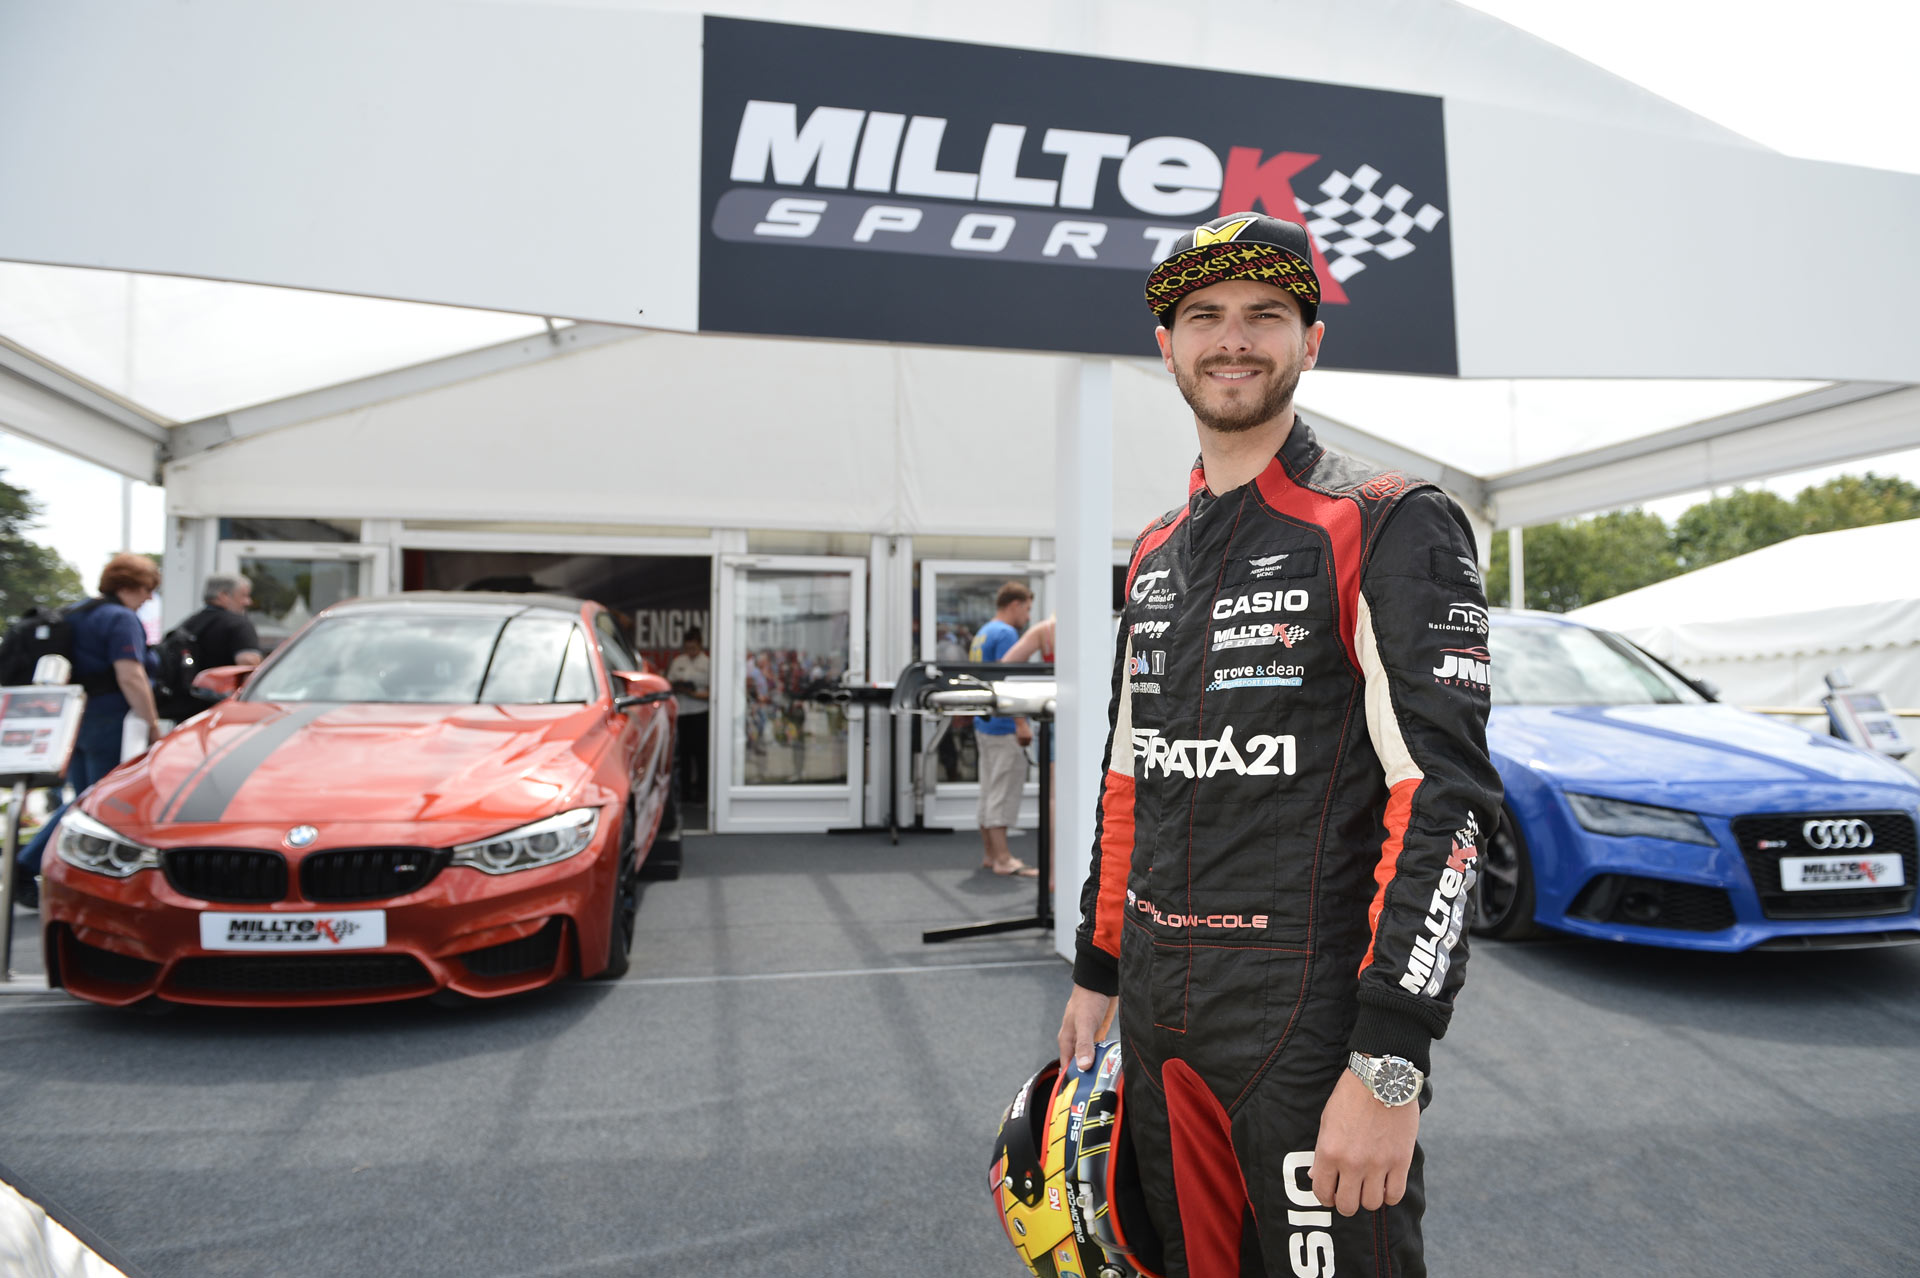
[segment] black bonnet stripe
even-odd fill
[[[308,704],[264,724],[238,742],[202,773],[196,785],[175,810],[170,820],[176,822],[211,822],[221,820],[228,805],[258,767],[294,734],[335,707],[329,704]]]

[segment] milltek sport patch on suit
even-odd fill
[[[288,951],[337,950],[377,948],[386,945],[386,917],[383,909],[324,913],[207,912],[199,916],[201,949],[231,951],[268,950]]]

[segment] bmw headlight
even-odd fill
[[[503,874],[551,864],[573,856],[590,846],[597,828],[598,808],[588,807],[565,812],[487,839],[459,846],[453,850],[452,864],[468,866],[489,874]]]
[[[1673,809],[1569,792],[1566,796],[1581,826],[1595,833],[1624,837],[1647,837],[1712,846],[1717,843],[1697,814]]]
[[[74,867],[116,878],[126,878],[141,870],[159,867],[157,849],[136,843],[73,806],[62,815],[55,838],[55,847],[61,859]]]

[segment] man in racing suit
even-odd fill
[[[1317,280],[1304,227],[1242,213],[1195,228],[1148,279],[1163,357],[1195,414],[1201,448],[1184,503],[1150,525],[1133,547],[1111,699],[1109,746],[1060,1054],[1086,1059],[1117,992],[1125,1062],[1124,1113],[1170,1278],[1421,1276],[1422,1159],[1415,1143],[1432,1040],[1444,1033],[1466,960],[1465,924],[1476,853],[1498,818],[1501,788],[1484,746],[1488,695],[1487,613],[1471,529],[1452,501],[1432,485],[1327,451],[1292,410],[1292,390],[1320,350]]]

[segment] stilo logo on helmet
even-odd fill
[[[1116,1041],[1097,1046],[1092,1069],[1080,1070],[1076,1064],[1064,1072],[1051,1060],[1026,1082],[1003,1118],[990,1169],[990,1187],[1007,1236],[1030,1271],[1039,1278],[1156,1278],[1163,1267],[1161,1242],[1147,1220],[1130,1144],[1124,1139],[1120,1047]]]
[[[1855,819],[1808,820],[1802,825],[1802,835],[1809,846],[1822,851],[1832,850],[1865,849],[1873,846],[1874,838],[1871,827],[1865,820]]]

